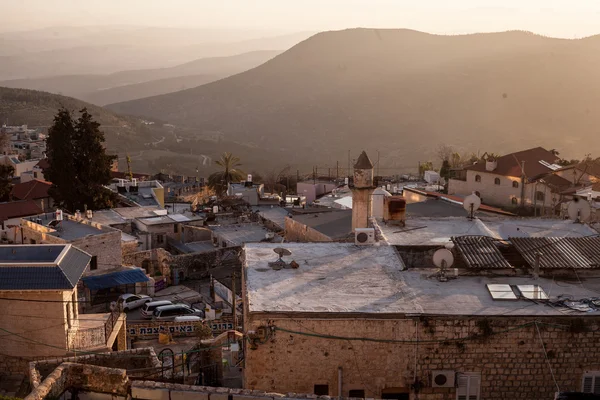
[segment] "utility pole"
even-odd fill
[[[336,161],[336,184],[339,179],[339,161]]]
[[[299,170],[297,170],[297,183],[300,182],[299,177]]]
[[[317,167],[315,165],[313,168],[313,184],[316,184],[316,171]]]
[[[331,180],[331,168],[328,168],[328,179]]]
[[[232,285],[231,283],[232,289],[232,310],[233,326],[234,330],[237,330],[237,323],[236,316],[237,318],[236,307],[236,274],[235,270],[232,274]]]
[[[379,166],[380,160],[380,153],[378,149],[377,152],[377,156],[378,154],[377,163],[377,170],[376,175],[379,176],[380,176],[380,164]]]

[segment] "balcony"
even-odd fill
[[[69,345],[69,351],[73,352],[82,351],[100,351],[121,350],[126,348],[126,315],[118,310],[116,310],[110,313],[94,314],[80,314],[77,328],[70,329],[68,341]]]

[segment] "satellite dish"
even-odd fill
[[[507,239],[513,237],[517,238],[521,238],[530,237],[529,233],[528,233],[520,227],[510,224],[502,224],[499,228],[499,233],[502,239]]]
[[[292,254],[290,250],[283,248],[279,247],[272,250],[279,256],[279,260],[277,261],[282,261],[282,257],[284,256],[288,256]]]
[[[577,223],[582,223],[588,221],[591,215],[591,208],[589,203],[580,199],[576,197],[568,205],[567,211],[569,218]]]
[[[481,199],[474,192],[470,195],[465,197],[463,204],[464,209],[469,213],[469,219],[473,219],[474,212],[480,208],[481,204]]]
[[[454,261],[454,257],[451,251],[445,248],[443,248],[436,251],[433,256],[433,261],[436,266],[443,269],[452,266]]]

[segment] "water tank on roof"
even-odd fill
[[[496,159],[492,158],[486,160],[486,171],[494,171],[497,167],[497,163]]]
[[[376,218],[380,219],[384,217],[384,198],[392,195],[388,191],[382,188],[378,188],[373,192],[372,199],[372,216]]]
[[[406,215],[406,199],[402,196],[393,196],[384,196],[384,213],[383,220],[388,224],[398,224],[405,225]]]

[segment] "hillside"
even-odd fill
[[[6,40],[0,33],[0,80],[27,79],[64,75],[109,74],[125,70],[155,68],[166,68],[208,57],[226,57],[259,50],[285,50],[310,36],[310,33],[303,32],[285,35],[251,38],[233,41],[225,41],[217,36],[206,36],[194,41],[181,39],[157,38],[158,33],[152,32],[142,35],[137,31],[128,30],[120,33],[124,38],[120,40],[99,41],[86,36],[79,38],[70,38],[67,42],[72,44],[68,47],[40,46],[40,50],[15,53],[13,46],[22,43],[24,47],[31,47],[20,40]],[[32,41],[42,43],[54,40],[41,38]]]
[[[99,105],[157,95],[194,87],[254,68],[282,52],[274,50],[264,50],[245,53],[232,56],[203,58],[168,68],[162,68],[122,71],[105,75],[67,75],[27,79],[0,81],[0,86],[45,91],[74,97],[95,104]]]
[[[212,138],[200,137],[196,132],[183,129],[175,129],[158,124],[154,125],[145,125],[137,118],[118,115],[106,109],[73,98],[37,91],[0,87],[0,123],[15,125],[27,124],[31,127],[47,127],[52,124],[54,116],[60,107],[65,107],[76,112],[85,107],[101,125],[101,129],[105,134],[107,148],[111,154],[118,154],[123,167],[125,163],[125,155],[130,153],[134,170],[138,172],[156,173],[162,169],[175,173],[196,174],[197,167],[201,176],[207,176],[218,168],[210,161],[226,150],[245,155],[242,160],[250,165],[273,166],[266,158],[266,153],[246,146],[224,141],[220,138]]]
[[[333,166],[336,159],[345,164],[349,149],[355,152],[365,147],[381,150],[382,164],[397,168],[415,166],[418,161],[434,157],[436,147],[441,143],[452,144],[463,151],[485,150],[500,153],[539,145],[562,150],[561,155],[577,157],[600,151],[597,128],[600,124],[600,40],[596,37],[579,40],[565,40],[542,37],[525,32],[512,32],[451,36],[441,36],[406,30],[354,29],[317,34],[255,69],[193,89],[107,106],[121,113],[159,118],[172,124],[191,127],[200,132],[219,132],[224,139],[267,149],[274,157],[293,163],[310,163]]]
[[[101,125],[106,137],[108,148],[115,148],[119,145],[126,149],[129,145],[135,148],[138,142],[146,140],[151,137],[149,131],[135,118],[119,116],[109,110],[68,97],[37,91],[0,87],[0,121],[13,125],[27,124],[31,127],[47,127],[52,124],[54,116],[60,107],[64,107],[74,111],[78,111],[85,107]]]

